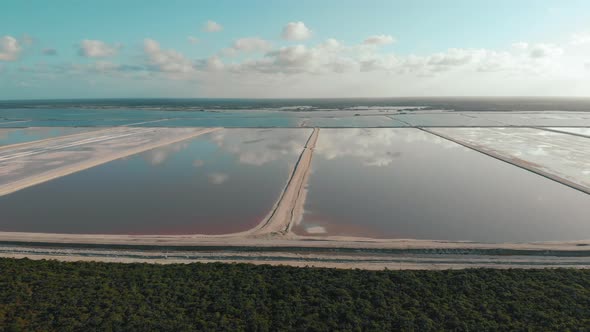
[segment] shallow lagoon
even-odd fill
[[[485,242],[512,242],[590,239],[590,196],[555,182],[417,129],[400,128],[396,129],[322,129],[314,154],[303,219],[293,230],[300,235],[331,235],[452,240],[467,240]]]
[[[270,210],[287,182],[290,173],[311,131],[307,129],[256,130],[226,129],[108,163],[0,197],[0,208],[1,214],[0,231],[13,231],[68,233],[149,234],[221,234],[248,230],[262,220]]]

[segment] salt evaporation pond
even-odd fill
[[[321,235],[359,236],[381,238],[406,238],[452,240],[466,240],[484,242],[512,242],[590,239],[590,196],[553,181],[417,129],[409,128],[391,129],[322,129],[313,158],[304,215],[301,222],[292,228],[297,234],[310,236]]]
[[[0,197],[1,222],[0,231],[46,232],[53,233],[137,234],[221,234],[248,230],[262,220],[273,207],[285,185],[301,151],[311,133],[310,129],[224,129],[188,140],[148,151],[63,177]]]

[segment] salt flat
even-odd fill
[[[369,126],[376,120],[375,126],[387,125],[389,118],[395,127],[415,126],[420,128],[378,129],[351,129],[347,131],[315,128],[300,156],[298,163],[268,216],[252,229],[233,233],[214,232],[208,235],[184,232],[173,235],[92,234],[88,232],[75,234],[43,231],[35,232],[0,231],[0,249],[11,243],[23,242],[34,247],[36,243],[64,243],[85,246],[196,246],[216,248],[219,252],[201,261],[231,261],[237,246],[262,248],[284,248],[285,255],[275,258],[254,250],[241,261],[297,265],[308,264],[309,255],[296,254],[300,248],[329,248],[330,254],[315,259],[317,266],[389,268],[403,263],[405,269],[413,262],[399,263],[397,258],[382,259],[382,255],[350,257],[331,251],[345,248],[356,250],[406,249],[433,250],[522,250],[534,252],[532,259],[511,259],[491,264],[500,267],[511,267],[512,262],[521,266],[555,266],[564,260],[557,258],[548,263],[537,258],[544,249],[569,250],[575,255],[584,255],[590,243],[583,228],[583,213],[568,213],[567,206],[588,198],[590,155],[589,138],[584,137],[587,128],[565,128],[562,124],[572,125],[587,115],[547,115],[541,120],[553,126],[546,128],[516,128],[520,120],[510,121],[512,127],[494,127],[502,121],[483,118],[484,114],[466,114],[435,112],[399,117],[393,111],[386,115],[350,116],[343,120],[333,120],[329,117],[310,119],[309,114],[296,114],[298,126]],[[548,224],[553,219],[558,223],[566,216],[575,227],[562,227],[558,239],[543,235],[544,229],[537,229],[538,237],[499,237],[492,243],[475,236],[459,237],[447,232],[446,241],[435,233],[421,237],[431,240],[417,240],[416,233],[391,232],[374,234],[356,231],[317,233],[308,220],[298,226],[300,218],[311,211],[310,198],[314,199],[315,182],[334,178],[339,187],[328,185],[340,195],[356,194],[358,203],[374,194],[367,190],[359,174],[373,169],[367,176],[377,179],[374,188],[381,188],[385,194],[379,197],[384,201],[396,191],[409,191],[415,194],[403,207],[417,206],[415,211],[425,211],[424,204],[440,205],[438,211],[446,211],[442,200],[432,200],[420,205],[421,193],[434,192],[428,188],[434,184],[459,210],[472,212],[465,221],[478,219],[478,205],[472,202],[472,209],[461,208],[467,202],[461,199],[468,191],[470,199],[491,195],[485,188],[496,187],[497,197],[503,197],[500,183],[515,190],[515,200],[506,199],[494,208],[503,213],[503,221],[517,228],[518,223],[510,224],[511,211],[528,211],[514,208],[515,202],[527,201],[533,210],[535,205],[550,212],[543,215]],[[226,132],[217,128],[163,128],[167,121],[156,119],[134,127],[125,127],[76,129],[75,133],[21,144],[6,145],[0,148],[0,195],[5,195],[21,189],[87,169],[118,159],[138,160],[142,151],[160,161],[159,151],[174,148],[175,144],[212,131],[218,139]],[[256,164],[266,160],[266,149],[251,156],[245,154],[247,145],[255,146],[260,139],[247,135],[247,131],[259,131],[262,136],[269,129],[238,129],[245,131],[226,146],[240,155],[240,161]],[[0,250],[0,256],[82,259],[87,253],[67,250],[49,253],[33,253],[19,250],[10,252]],[[345,176],[339,176],[344,166],[337,159],[342,158],[352,165],[352,157],[361,160],[361,167]],[[486,255],[480,262],[457,263],[453,260],[436,266],[452,267],[487,266],[489,262]],[[483,173],[493,168],[503,169],[505,174],[520,173],[512,183],[499,176],[503,182],[493,179],[493,172]],[[482,192],[456,185],[466,180],[465,174],[473,174],[473,187],[485,182]],[[96,256],[87,259],[128,261],[127,253],[119,250],[112,256]],[[363,230],[369,229],[373,209],[356,218]],[[514,189],[525,180],[541,184],[546,182],[549,189],[537,191],[529,186]],[[151,261],[166,262],[186,262],[194,259],[168,259],[168,252],[162,248],[162,257]],[[239,119],[222,120],[220,116],[214,122],[221,125],[243,126]],[[445,195],[448,187],[465,191],[455,201]],[[313,167],[312,158],[317,163],[334,163],[326,172]],[[550,203],[535,202],[531,197],[544,192]],[[215,173],[209,180],[219,183],[228,178]],[[203,160],[192,160],[196,172],[202,171]],[[432,268],[427,260],[416,264],[416,268]],[[253,114],[246,126],[258,126],[258,122]],[[587,266],[590,260],[583,259],[570,266]],[[354,132],[350,139],[331,133]],[[408,196],[400,192],[394,203],[402,202]],[[528,227],[535,227],[535,220],[523,218]],[[343,209],[353,207],[350,202],[339,202]],[[474,160],[478,160],[477,173],[470,168]],[[167,184],[166,176],[152,179]],[[391,170],[380,175],[375,170],[385,171],[385,163]],[[256,194],[258,185],[251,185],[252,195]],[[310,232],[300,231],[306,222]],[[469,154],[468,163],[460,158]],[[311,129],[294,129],[305,131],[308,136]],[[472,125],[490,126],[483,129]],[[445,129],[442,125],[457,125]],[[344,258],[344,263],[332,262]],[[428,143],[429,149],[419,147]],[[479,234],[475,226],[472,234]],[[382,136],[376,133],[396,134]],[[392,218],[402,220],[393,213]],[[316,149],[315,140],[321,143]],[[489,156],[508,162],[503,163]],[[441,170],[448,174],[441,177]],[[419,191],[416,184],[423,184]]]

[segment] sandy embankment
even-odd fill
[[[319,128],[314,128],[297,162],[290,178],[276,205],[265,219],[253,229],[247,233],[257,235],[265,235],[269,234],[282,235],[286,235],[290,230],[293,222],[302,211],[304,197],[301,197],[305,190],[314,150],[319,134]]]
[[[155,251],[104,249],[25,248],[17,246],[5,246],[0,249],[0,257],[14,258],[47,259],[54,259],[62,261],[94,261],[120,263],[146,263],[167,264],[206,263],[214,262],[283,265],[302,267],[322,267],[348,269],[358,268],[375,270],[382,269],[422,269],[437,270],[444,269],[481,268],[590,268],[590,257],[562,257],[540,256],[525,256],[434,254],[416,254],[406,253],[385,255],[381,254],[343,252],[339,253],[323,252],[292,252],[287,249],[280,251],[264,252],[231,250],[225,251],[171,251],[167,250]]]
[[[84,136],[90,133],[96,134],[98,133],[112,131],[114,128],[98,129],[92,128],[88,128],[87,131],[70,134],[46,138],[44,139],[25,142],[13,144],[8,145],[0,146],[0,151],[7,150],[11,150],[16,148],[20,148],[28,146],[37,145],[41,143],[45,143],[54,141],[66,138],[71,138],[75,137]],[[45,129],[42,127],[29,127],[26,129]]]

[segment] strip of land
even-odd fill
[[[277,204],[268,217],[249,233],[256,235],[275,234],[284,235],[288,233],[294,220],[302,213],[305,193],[305,185],[307,181],[312,159],[313,153],[317,140],[319,132],[319,128],[314,128],[297,162],[290,178]]]

